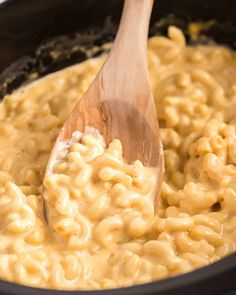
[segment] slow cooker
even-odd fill
[[[84,60],[88,57],[87,50],[93,48],[92,56],[101,54],[105,50],[101,45],[114,39],[122,9],[123,0],[17,0],[0,0],[0,98],[21,85],[34,79]],[[151,22],[150,35],[159,34],[165,34],[168,25],[173,24],[181,28],[185,33],[190,45],[196,42],[206,42],[210,39],[235,49],[236,45],[236,0],[159,0],[155,2]],[[205,294],[236,294],[236,253],[206,267],[198,269],[186,274],[142,285],[119,289],[95,291],[63,291],[34,288],[3,281],[0,281],[0,295],[7,295],[97,295],[140,295]],[[201,38],[193,41],[188,34],[188,22],[211,21],[213,25],[203,32]],[[59,58],[53,59],[51,53],[56,50],[60,52]]]

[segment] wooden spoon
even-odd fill
[[[149,166],[156,167],[157,177],[156,196],[159,196],[162,179],[163,169],[163,151],[159,133],[159,128],[157,120],[154,102],[149,79],[147,64],[147,42],[149,22],[153,4],[153,0],[126,0],[124,6],[123,12],[118,32],[110,53],[104,65],[87,91],[76,105],[66,121],[59,134],[49,159],[45,173],[45,177],[51,174],[61,146],[70,143],[74,131],[84,131],[86,126],[94,127],[102,134],[107,145],[114,139],[117,138],[122,142],[124,158],[130,163],[135,160],[140,160],[144,165]]]

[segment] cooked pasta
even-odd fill
[[[6,96],[0,106],[0,279],[27,285],[59,289],[93,289],[112,288],[144,283],[191,271],[209,264],[235,251],[236,239],[236,54],[228,48],[216,45],[187,46],[183,33],[177,27],[169,26],[168,37],[152,37],[149,41],[148,60],[164,151],[165,161],[165,172],[160,199],[155,212],[152,197],[155,181],[153,168],[144,166],[140,161],[126,163],[122,155],[122,146],[117,138],[106,147],[101,137],[96,137],[86,132],[69,148],[69,152],[57,163],[52,172],[44,181],[49,227],[45,225],[41,213],[41,196],[43,176],[48,159],[59,130],[78,99],[88,87],[105,60],[106,56],[90,59],[80,64],[55,73],[21,88]]]

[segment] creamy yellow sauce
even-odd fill
[[[59,130],[78,99],[86,90],[105,60],[105,56],[93,59],[48,76],[6,96],[0,106],[0,278],[27,285],[60,289],[94,289],[119,287],[153,281],[190,271],[209,264],[235,251],[236,231],[236,54],[229,49],[219,46],[203,46],[187,47],[181,30],[170,26],[167,37],[154,37],[149,40],[148,61],[165,155],[165,175],[159,204],[155,214],[150,196],[155,184],[152,171],[138,161],[129,165],[122,159],[122,147],[117,139],[106,148],[101,141],[88,135],[71,147],[67,158],[57,165],[51,176],[45,180],[46,194],[50,231],[45,225],[41,216],[41,191],[44,171],[51,150]]]

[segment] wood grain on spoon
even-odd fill
[[[104,65],[87,91],[79,101],[66,121],[58,136],[50,157],[45,174],[46,177],[52,172],[55,161],[58,157],[58,150],[62,142],[69,143],[74,131],[84,131],[86,126],[94,127],[102,134],[107,145],[114,139],[117,138],[122,142],[124,158],[130,163],[135,160],[140,160],[145,166],[157,167],[157,197],[160,191],[163,171],[163,151],[159,133],[159,129],[149,77],[147,65],[147,42],[149,22],[153,4],[153,0],[126,0],[124,6],[123,12],[118,32],[114,43],[110,53]]]

